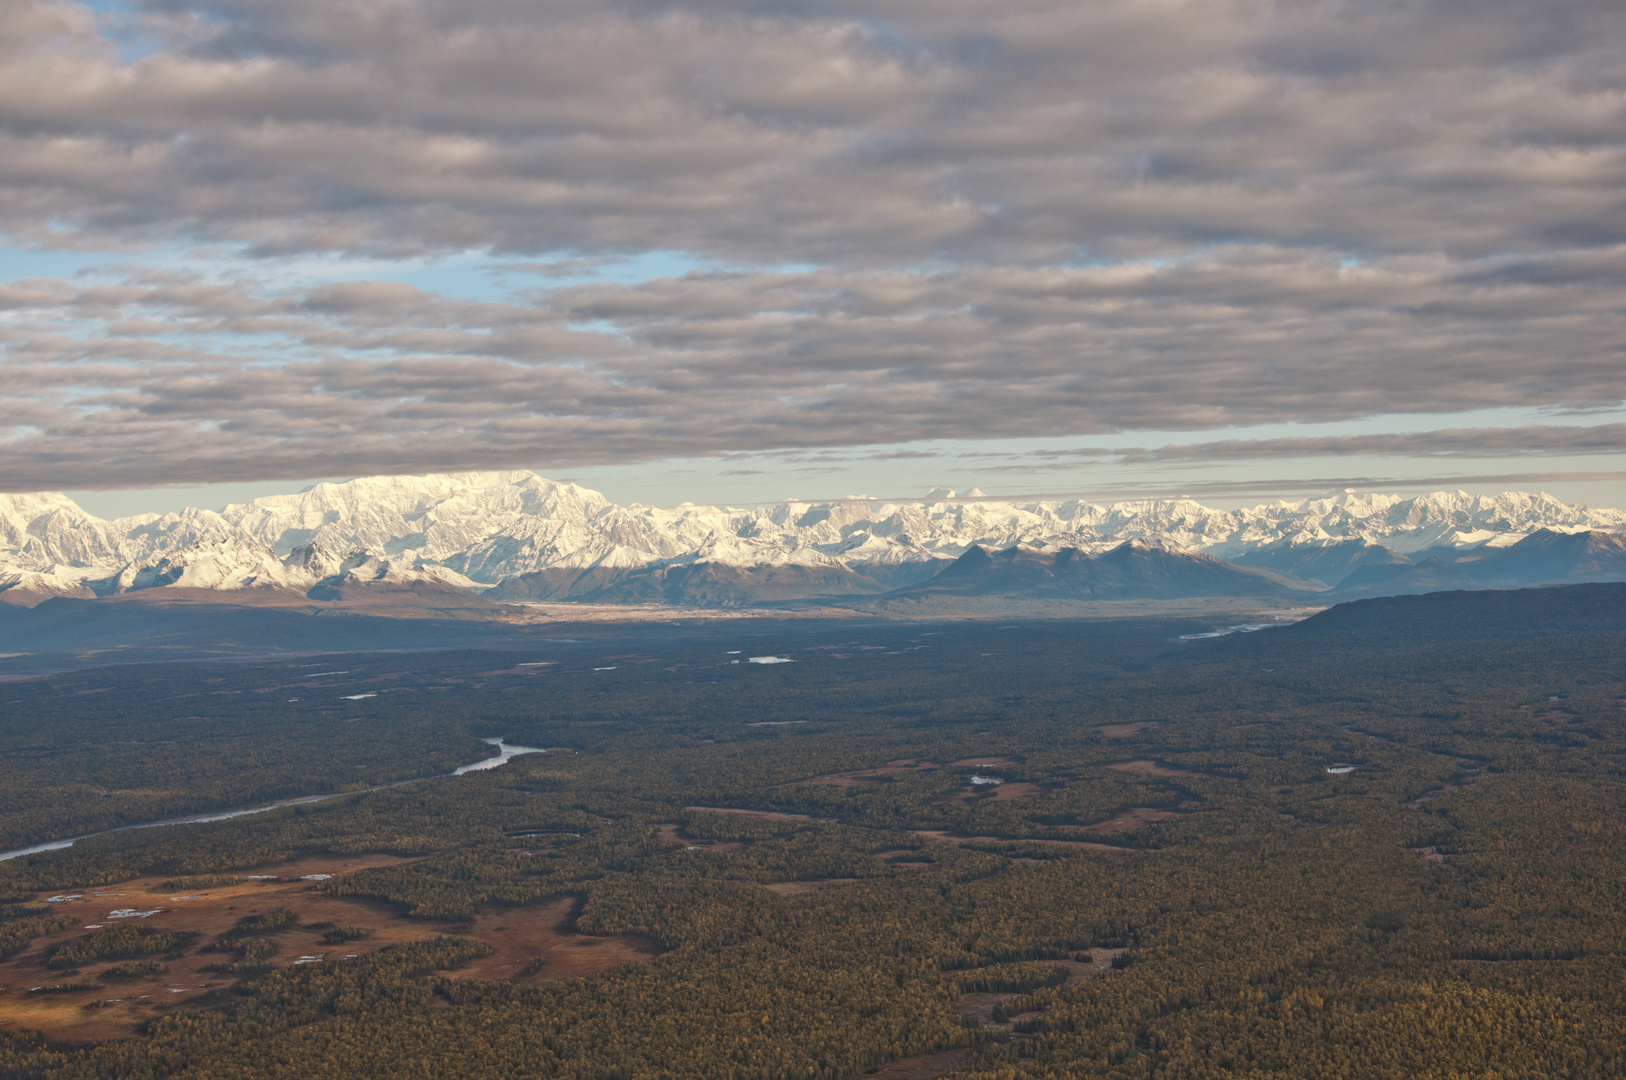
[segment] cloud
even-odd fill
[[[1061,269],[974,265],[934,271],[876,270],[704,273],[634,284],[598,283],[551,289],[514,302],[456,300],[387,281],[286,289],[146,272],[113,282],[19,281],[0,287],[0,402],[15,434],[0,441],[0,471],[18,488],[312,476],[342,458],[350,471],[384,472],[533,463],[553,468],[790,447],[839,448],[927,439],[1174,430],[1428,411],[1611,401],[1618,394],[1620,299],[1583,285],[1465,282],[1449,260],[1345,267],[1331,254],[1253,247],[1220,249],[1174,264]],[[1238,459],[1325,454],[1597,453],[1620,448],[1621,428],[1611,425],[1212,443],[1123,452],[1119,460]],[[1567,351],[1549,360],[1542,352],[1561,338]]]
[[[1172,444],[1151,450],[1139,449],[1121,451],[1118,458],[1126,462],[1156,462],[1189,460],[1236,461],[1321,456],[1367,455],[1480,458],[1513,455],[1580,455],[1613,454],[1626,451],[1626,424],[1615,423],[1586,426],[1529,425],[1512,428],[1445,429],[1410,433],[1216,441],[1190,444]]]
[[[144,0],[123,28],[145,44],[130,61],[88,7],[63,1],[15,0],[0,6],[0,230],[14,243],[86,248],[210,244],[246,252],[230,272],[207,278],[128,267],[91,284],[50,279],[0,284],[0,474],[13,486],[97,486],[319,475],[499,465],[569,466],[792,447],[847,447],[921,439],[1179,430],[1512,406],[1599,407],[1620,402],[1626,191],[1626,8],[1605,0],[1364,3],[1120,0],[1061,6],[1045,0],[683,0],[615,5],[568,0],[360,5],[300,0]],[[463,301],[392,281],[307,284],[272,279],[256,259],[344,254],[389,259],[475,252],[544,286],[503,300]],[[558,283],[653,250],[726,269],[642,282]],[[1397,453],[1471,453],[1476,435],[1444,433],[1428,448]],[[1246,457],[1300,452],[1284,444],[1221,451]]]
[[[1082,252],[1134,255],[1215,242],[1315,243],[1362,252],[1445,252],[1466,256],[1620,243],[1603,225],[1618,218],[1623,172],[1619,6],[1600,1],[1551,4],[1534,20],[1527,4],[1430,0],[1408,5],[1104,0],[1070,7],[1032,0],[777,3],[719,0],[637,5],[477,0],[455,6],[411,0],[379,7],[296,0],[148,0],[140,30],[163,47],[127,65],[80,5],[13,0],[0,23],[0,223],[21,236],[69,226],[88,233],[242,240],[273,250],[617,252],[663,248],[745,261],[890,262],[939,256],[1054,261]]]
[[[293,291],[152,272],[94,285],[39,279],[0,286],[4,415],[26,432],[0,443],[0,467],[16,486],[144,483],[159,469],[169,481],[312,476],[341,454],[355,473],[529,463],[558,467],[790,447],[847,447],[928,439],[1185,429],[1473,408],[1592,404],[1617,398],[1620,298],[1580,283],[1468,280],[1450,260],[1396,260],[1348,269],[1332,254],[1249,246],[1218,248],[1176,263],[1074,268],[981,266],[923,270],[699,273],[643,283],[595,283],[539,292],[513,303],[444,298],[401,283],[362,281]],[[1557,453],[1619,446],[1614,426],[1200,444],[1128,453],[1124,460],[1374,453],[1455,454],[1548,446]],[[1542,356],[1556,339],[1567,343],[1563,357]]]
[[[1018,500],[1053,500],[1082,499],[1101,502],[1149,498],[1234,499],[1264,497],[1322,497],[1337,491],[1365,491],[1383,493],[1448,491],[1487,487],[1497,491],[1538,489],[1543,485],[1626,481],[1626,471],[1524,471],[1520,472],[1313,476],[1264,474],[1238,480],[1189,479],[1176,483],[1160,483],[1139,479],[1072,490],[1019,490],[972,498],[956,497],[959,502],[1008,502]],[[878,501],[911,501],[909,496]]]

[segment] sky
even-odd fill
[[[1053,0],[374,0],[346,5],[313,0],[0,0],[0,490],[64,489],[103,514],[218,504],[357,475],[519,467],[597,487],[618,501],[663,504],[922,494],[930,487],[1107,498],[1184,494],[1228,506],[1337,490],[1543,490],[1594,506],[1626,502],[1626,9],[1615,0]]]

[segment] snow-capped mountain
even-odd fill
[[[684,504],[674,508],[617,505],[593,491],[519,471],[363,478],[223,508],[103,521],[58,493],[0,495],[0,598],[28,602],[54,595],[103,595],[164,587],[222,590],[273,588],[305,591],[338,578],[489,588],[504,583],[504,598],[680,599],[670,583],[703,576],[711,585],[733,574],[732,596],[771,573],[782,590],[799,581],[819,595],[873,592],[923,581],[974,546],[1100,553],[1131,540],[1148,540],[1218,558],[1305,574],[1304,567],[1369,565],[1372,545],[1389,549],[1379,561],[1403,561],[1400,553],[1510,546],[1541,529],[1562,533],[1626,530],[1626,512],[1568,505],[1548,495],[1441,493],[1409,498],[1348,492],[1327,498],[1220,511],[1191,500],[1137,500],[1104,505],[1075,500],[1009,502],[937,488],[918,503],[855,499],[827,502],[786,502],[750,509]],[[1306,558],[1325,547],[1329,558]]]

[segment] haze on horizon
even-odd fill
[[[218,504],[343,476],[521,467],[651,504],[918,494],[937,484],[1003,494],[1184,495],[1235,505],[1349,487],[1381,491],[1545,489],[1566,500],[1626,506],[1626,412],[1621,373],[1626,288],[1626,11],[1606,0],[1380,3],[1110,1],[1080,6],[1030,0],[623,3],[395,0],[361,7],[292,0],[0,1],[0,489],[65,489],[102,515]]]

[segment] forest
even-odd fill
[[[0,683],[0,847],[93,835],[66,848],[0,860],[0,1076],[35,1078],[537,1077],[542,1078],[1221,1078],[1610,1077],[1626,1075],[1626,666],[1626,588],[1583,586],[1363,601],[1251,633],[1186,619],[877,624],[813,620],[695,626],[579,627],[519,652],[355,653],[270,662],[128,665]],[[331,798],[225,820],[136,830],[122,826],[315,794]],[[487,738],[537,750],[485,771],[446,775],[491,753]]]

